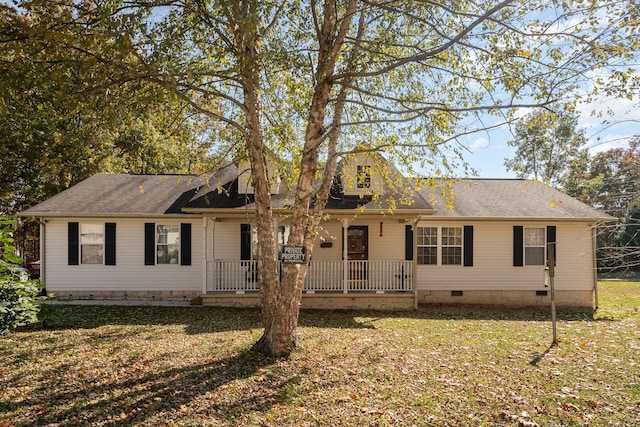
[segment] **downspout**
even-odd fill
[[[593,274],[593,288],[595,303],[595,307],[597,311],[599,304],[598,288],[597,267],[597,223],[591,226],[592,232],[592,252]]]
[[[417,277],[417,233],[417,227],[420,217],[418,216],[414,221],[412,225],[413,233],[412,232],[413,240],[413,262],[412,266],[413,270],[413,276],[414,298],[414,309],[417,310],[418,308],[418,302]]]
[[[39,247],[40,263],[40,278],[39,276],[40,283],[46,284],[46,261],[45,263],[46,257],[46,220],[39,218],[34,217],[33,219],[39,223],[39,237],[40,243]]]

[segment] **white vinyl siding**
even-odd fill
[[[405,228],[403,223],[400,223],[396,220],[371,221],[365,220],[352,222],[349,226],[355,226],[364,225],[368,226],[368,259],[373,261],[378,260],[404,260],[405,256]],[[381,233],[381,222],[382,224],[382,236]]]
[[[471,222],[466,219],[464,225],[474,225],[474,266],[470,268],[452,268],[448,266],[437,267],[426,265],[417,265],[417,289],[423,290],[544,290],[544,265],[532,265],[520,267],[513,267],[513,223],[506,221],[483,221]],[[591,230],[589,224],[568,222],[556,223],[534,222],[525,224],[525,228],[544,228],[548,225],[555,225],[557,229],[557,242],[556,246],[557,262],[555,281],[556,289],[563,290],[591,290],[593,286],[593,268]],[[441,227],[463,227],[462,223],[443,221]],[[431,224],[422,223],[418,226],[431,226]]]
[[[335,221],[331,221],[323,224],[317,240],[313,249],[311,260],[315,261],[342,260],[342,228],[340,223]],[[330,242],[330,246],[325,247],[321,247],[321,242]]]
[[[189,222],[193,225],[192,242],[193,257],[191,266],[183,266],[179,264],[168,264],[152,267],[144,265],[144,234],[145,222],[163,223],[161,218],[131,219],[112,218],[92,219],[91,223],[100,223],[113,222],[117,224],[117,243],[118,263],[114,266],[106,266],[102,264],[91,264],[76,266],[67,264],[67,225],[71,220],[82,224],[83,218],[47,218],[45,229],[45,238],[46,252],[45,261],[47,290],[52,293],[57,290],[72,291],[117,291],[121,292],[134,291],[198,291],[202,289],[202,258],[200,254],[202,246],[201,219],[180,218],[179,223]]]
[[[211,237],[213,240],[214,250],[213,254],[215,259],[224,260],[240,260],[241,247],[240,232],[242,221],[219,221],[214,224],[214,232]]]

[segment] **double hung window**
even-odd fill
[[[462,227],[443,227],[441,230],[441,241],[442,261],[442,265],[462,265]]]
[[[429,265],[463,265],[463,227],[418,227],[417,242],[417,260],[418,264]]]
[[[542,228],[524,228],[524,257],[525,265],[545,265],[545,247],[546,243],[545,228],[541,227]]]
[[[157,256],[156,260],[156,264],[179,264],[180,248],[180,228],[178,224],[170,225],[164,225],[156,224],[156,252]]]
[[[417,260],[418,264],[431,265],[437,265],[438,255],[438,246],[437,237],[438,227],[419,227],[417,235]]]
[[[80,242],[81,264],[103,264],[104,254],[104,224],[100,223],[80,223]]]

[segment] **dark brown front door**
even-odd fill
[[[348,260],[355,261],[366,261],[368,258],[368,226],[350,226],[347,231],[347,254]],[[349,280],[366,280],[366,262],[360,263],[351,263],[350,270]]]

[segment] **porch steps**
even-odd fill
[[[302,304],[302,309],[354,309],[363,310],[367,309],[380,310],[410,310],[414,308],[415,296],[412,292],[402,293],[351,293],[347,294],[341,293],[323,293],[303,293]],[[244,294],[226,293],[215,293],[202,295],[202,304],[206,306],[229,307],[260,307],[260,300],[258,292],[253,292]]]

